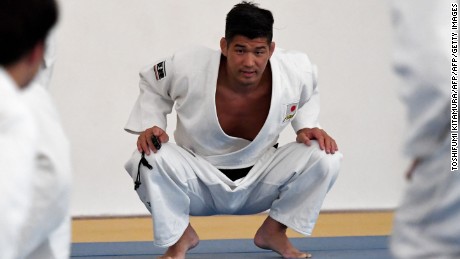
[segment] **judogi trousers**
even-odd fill
[[[450,171],[450,138],[447,138],[442,148],[429,157],[421,161],[416,168],[414,172],[411,180],[407,187],[403,200],[398,210],[396,211],[391,242],[391,249],[396,258],[413,259],[411,258],[449,259],[460,258],[460,173]]]
[[[202,216],[220,214],[246,215],[258,213],[270,209],[269,215],[275,220],[304,235],[310,235],[317,219],[325,196],[337,178],[342,154],[327,154],[321,150],[315,141],[310,147],[299,143],[291,143],[277,149],[273,148],[267,150],[253,167],[246,177],[233,181],[229,179],[214,166],[201,157],[172,143],[165,143],[157,153],[145,157],[153,167],[151,171],[145,166],[140,166],[141,185],[137,190],[138,195],[147,208],[151,212],[154,225],[154,244],[163,247],[168,247],[176,243],[182,235],[189,223],[189,215]],[[141,154],[136,150],[131,159],[124,166],[135,181]]]

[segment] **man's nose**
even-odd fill
[[[251,53],[247,53],[244,57],[243,63],[245,65],[243,66],[250,67],[254,66],[255,62],[255,58]]]

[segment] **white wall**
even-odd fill
[[[122,0],[74,0],[61,1],[62,18],[57,31],[58,57],[51,88],[61,114],[63,123],[73,147],[74,183],[72,211],[73,216],[119,215],[147,214],[133,189],[133,183],[122,167],[135,147],[136,136],[124,132],[123,127],[138,94],[138,72],[141,67],[190,44],[200,44],[215,48],[224,33],[225,15],[237,1],[196,0],[192,1]],[[387,209],[396,207],[404,183],[402,175],[407,163],[400,154],[404,123],[404,110],[396,95],[396,82],[392,73],[390,61],[391,44],[389,11],[385,1],[373,0],[324,1],[318,0],[269,0],[260,1],[262,7],[271,9],[275,17],[274,40],[279,48],[304,50],[319,67],[319,76],[322,98],[321,124],[337,140],[344,155],[340,178],[326,199],[323,209],[328,210]],[[295,140],[293,132],[290,128],[282,134],[281,144]],[[170,115],[170,136],[175,123],[175,117]]]

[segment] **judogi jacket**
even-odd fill
[[[308,127],[318,127],[319,103],[319,94],[316,77],[316,70],[305,53],[276,49],[269,62],[272,72],[272,99],[269,113],[264,125],[254,140],[250,141],[226,135],[220,126],[216,112],[215,97],[221,52],[203,47],[195,47],[177,53],[170,57],[150,65],[140,71],[140,94],[135,104],[125,128],[129,133],[140,133],[149,127],[157,126],[165,130],[167,125],[166,115],[170,113],[174,105],[177,115],[177,126],[174,133],[175,140],[178,145],[190,151],[203,157],[216,167],[224,169],[240,168],[254,165],[260,156],[277,142],[280,133],[288,124],[292,124],[295,131]]]
[[[4,69],[0,67],[0,208],[2,211],[0,214],[0,258],[5,259],[16,258],[17,252],[21,246],[20,234],[19,230],[23,227],[31,205],[31,186],[34,169],[35,152],[37,138],[35,124],[32,115],[20,98],[19,90],[12,78],[8,75]]]

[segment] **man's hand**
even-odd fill
[[[334,154],[337,150],[338,152],[338,147],[334,139],[329,136],[324,130],[317,128],[305,128],[298,131],[297,132],[297,136],[296,141],[299,143],[303,143],[310,147],[311,143],[311,139],[312,140],[316,139],[317,140],[321,150],[326,150],[324,151],[328,154]]]
[[[406,180],[410,181],[410,179],[411,181],[415,170],[419,163],[420,163],[421,159],[417,158],[412,162],[413,163],[409,166],[411,167],[406,171]]]
[[[169,137],[167,133],[163,130],[160,128],[156,126],[153,127],[148,129],[147,129],[139,135],[137,143],[137,147],[139,152],[145,152],[146,155],[150,155],[150,150],[152,150],[155,154],[157,151],[151,139],[153,135],[157,137],[160,142],[161,143],[165,143],[169,141]]]

